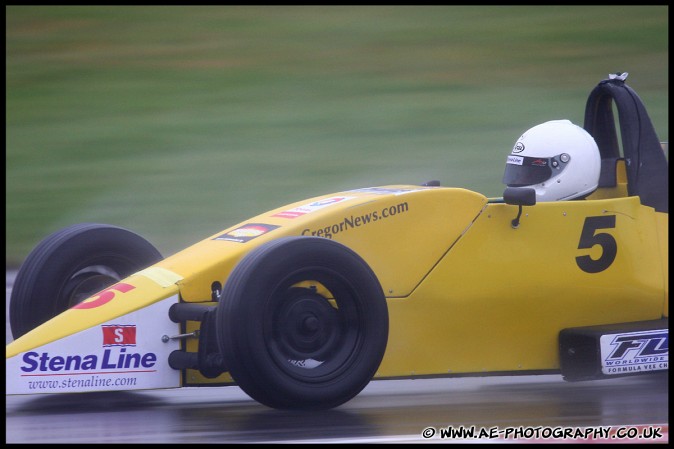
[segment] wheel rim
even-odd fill
[[[80,303],[94,294],[121,280],[121,276],[109,267],[105,266],[91,266],[78,271],[69,278],[64,287],[62,297],[67,309]]]
[[[311,369],[323,363],[334,351],[335,346],[343,336],[343,329],[339,320],[338,312],[324,297],[306,289],[291,289],[285,296],[278,308],[273,330],[274,339],[277,343],[277,348],[288,362],[302,368]]]
[[[267,350],[278,367],[291,377],[303,381],[325,382],[327,378],[339,376],[349,365],[361,345],[362,333],[362,325],[352,286],[337,273],[313,269],[292,275],[283,280],[275,290],[269,301],[269,307],[263,324]],[[309,280],[320,283],[331,293],[331,300],[311,289],[294,287],[298,282]]]

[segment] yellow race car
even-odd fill
[[[584,128],[595,138],[602,159],[598,189],[582,200],[537,202],[534,189],[518,186],[507,187],[502,198],[488,198],[479,193],[430,181],[422,185],[393,185],[349,190],[304,200],[266,212],[221,231],[165,259],[143,238],[123,228],[99,224],[77,224],[50,235],[31,252],[16,276],[10,303],[10,324],[15,340],[6,346],[7,394],[26,394],[237,385],[256,400],[270,407],[309,409],[336,407],[357,395],[372,379],[505,374],[560,373],[567,380],[599,379],[667,370],[668,360],[668,160],[641,101],[620,74],[602,81],[591,91],[586,106]]]

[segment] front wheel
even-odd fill
[[[219,347],[234,381],[252,398],[270,407],[286,409],[326,409],[338,406],[354,397],[368,384],[381,363],[388,339],[388,314],[385,296],[375,275],[363,259],[347,247],[331,240],[313,237],[286,237],[266,243],[247,254],[232,272],[223,289],[217,311],[217,334]]]
[[[111,225],[88,223],[84,223],[67,227],[52,234],[39,243],[26,259],[16,276],[10,300],[10,326],[15,339],[99,291],[132,274],[160,261],[162,257],[158,250],[142,237],[128,230]]]

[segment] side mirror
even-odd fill
[[[507,187],[503,194],[503,199],[506,204],[515,205],[519,206],[518,213],[515,219],[512,220],[511,224],[514,229],[518,229],[520,219],[522,212],[522,206],[532,206],[536,204],[536,194],[535,189],[531,188],[511,187]]]
[[[535,189],[531,188],[515,187],[507,187],[503,194],[503,199],[506,204],[524,206],[532,206],[536,204],[536,194]]]

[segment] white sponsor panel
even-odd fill
[[[162,339],[163,335],[170,337],[180,333],[179,324],[172,322],[168,316],[169,307],[178,301],[177,295],[131,313],[15,356],[6,360],[6,394],[62,393],[167,388],[180,387],[180,371],[172,369],[168,363],[169,353],[180,348],[178,339]]]
[[[600,346],[603,374],[614,375],[664,370],[668,370],[668,329],[634,332],[626,332],[617,334],[601,335]]]
[[[509,155],[506,162],[508,164],[519,165],[523,165],[523,161],[524,161],[523,157],[519,156]]]
[[[350,190],[350,192],[354,192],[370,194],[383,195],[393,194],[394,195],[399,195],[430,189],[427,187],[403,188],[374,187],[370,187],[368,188],[362,188],[358,189]]]
[[[336,196],[319,200],[281,212],[271,215],[275,217],[291,218],[295,218],[324,208],[353,198],[348,196]]]

